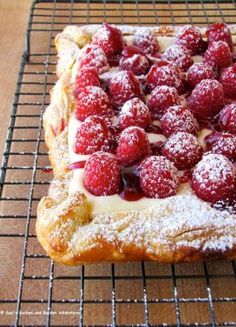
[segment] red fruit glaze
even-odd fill
[[[188,133],[182,132],[178,132],[171,135],[164,145],[162,150],[162,154],[171,161],[173,162],[176,167],[180,170],[184,170],[192,168],[201,158],[203,153],[203,149],[200,143],[197,138],[193,135]]]
[[[52,126],[51,129],[52,127],[52,131],[55,137],[56,136],[60,134],[60,133],[64,131],[64,130],[67,125],[66,121],[63,117],[59,122],[59,125],[55,127]]]
[[[183,75],[179,67],[176,65],[167,61],[161,60],[157,62],[156,62],[151,68],[147,76],[147,84],[149,89],[151,90],[155,88],[157,86],[164,85],[172,87],[175,87],[178,91],[180,93],[184,90],[183,81]]]
[[[164,135],[168,137],[172,134],[178,132],[185,132],[190,133],[196,135],[199,128],[199,127],[198,123],[191,111],[189,110],[185,107],[180,105],[176,105],[176,106],[169,107],[164,114],[161,119],[161,128],[163,132]]]
[[[224,107],[221,111],[219,115],[219,121],[218,121],[221,128],[221,130],[228,132],[232,134],[236,134],[236,103],[232,103]]]
[[[95,67],[97,70],[99,74],[101,74],[107,71],[108,71],[109,67],[108,63],[107,58],[104,52],[99,46],[91,44],[85,46],[81,51],[78,59],[79,69],[83,67]]]
[[[145,54],[154,55],[158,52],[160,48],[157,40],[153,34],[151,30],[139,30],[134,34],[133,39],[133,45],[138,47],[142,49],[143,50]]]
[[[142,191],[140,187],[139,177],[136,172],[132,173],[127,173],[123,172],[122,175],[123,184],[123,188],[120,194],[119,194],[121,198],[127,201],[136,201],[140,199],[144,196]]]
[[[226,157],[230,160],[232,161],[236,161],[236,136],[234,135],[229,134],[225,133],[222,133],[221,136],[218,137],[213,144],[211,148],[211,153],[215,153],[224,155]]]
[[[183,27],[177,35],[176,37],[175,44],[181,45],[185,47],[190,51],[191,55],[196,55],[200,53],[201,53],[203,47],[202,45],[203,41],[202,39],[200,30],[195,27],[191,25],[187,25]]]
[[[160,156],[151,156],[145,159],[144,159],[140,166],[140,185],[142,190],[147,197],[152,198],[164,198],[175,195],[178,185],[177,170],[171,162],[167,158]]]
[[[107,57],[111,57],[115,56],[121,52],[124,46],[124,42],[122,33],[118,28],[108,24],[104,23],[102,27],[94,34],[92,39],[92,43],[97,45],[102,48],[105,53]]]
[[[124,129],[131,126],[137,126],[143,128],[145,128],[150,125],[151,121],[151,119],[149,109],[139,98],[134,98],[124,103],[122,108],[119,115],[118,124],[121,129]]]
[[[220,69],[226,67],[230,66],[232,63],[232,56],[231,51],[227,43],[223,41],[218,41],[210,44],[207,50],[204,55],[204,62],[212,66]]]
[[[142,97],[142,93],[139,81],[137,79],[131,71],[120,71],[112,77],[109,83],[109,92],[111,97],[113,101],[116,105],[121,106],[127,101],[135,97]]]
[[[195,87],[198,84],[204,79],[216,79],[216,74],[212,66],[205,63],[200,62],[192,65],[189,69],[187,73],[187,78],[188,82],[191,87]]]
[[[159,116],[157,115],[162,115],[166,110],[168,108],[174,105],[179,104],[180,104],[180,98],[177,91],[174,87],[164,86],[157,86],[151,93],[147,101],[147,105],[154,115]]]
[[[149,62],[143,51],[139,48],[134,46],[127,46],[122,50],[122,55],[120,61],[120,65],[121,69],[126,70],[130,70],[136,75],[142,75],[147,73],[149,69]]]
[[[119,161],[124,165],[130,165],[136,163],[144,157],[150,154],[150,146],[147,135],[144,130],[138,127],[127,127],[121,134],[119,140],[116,154]]]
[[[166,49],[162,56],[162,58],[166,60],[175,62],[182,70],[186,71],[193,63],[193,59],[192,59],[190,51],[185,47],[180,45],[174,44]]]
[[[76,105],[75,112],[76,118],[82,121],[84,120],[91,115],[108,116],[112,113],[112,108],[110,100],[107,95],[100,87],[92,86],[87,86],[87,87],[79,89],[76,101]]]
[[[210,154],[203,157],[202,159],[197,165],[193,173],[192,182],[192,187],[198,197],[205,201],[214,202],[226,199],[234,194],[235,190],[235,179],[236,175],[234,166],[226,157],[220,154]]]
[[[112,141],[112,136],[109,130],[108,125],[104,117],[95,116],[91,116],[86,119],[77,130],[76,137],[74,147],[74,152],[78,154],[91,154],[100,150],[105,151],[109,151],[111,147]]]
[[[219,80],[223,87],[225,96],[231,98],[236,99],[236,64],[233,64],[233,65],[227,68],[223,69]]]
[[[229,27],[224,23],[214,23],[209,25],[208,26],[206,32],[207,40],[209,44],[210,44],[217,41],[225,41],[229,46],[232,51],[233,47],[233,43],[231,33]]]
[[[98,73],[96,68],[94,67],[82,67],[78,72],[76,78],[76,89],[77,89],[88,86],[100,86],[100,81]]]
[[[91,155],[89,159],[86,162],[84,169],[84,184],[88,191],[94,195],[99,196],[108,195],[112,195],[118,193],[120,188],[121,176],[119,164],[117,159],[110,154],[105,152],[98,152]]]
[[[83,169],[84,167],[86,162],[85,160],[81,160],[81,161],[74,162],[70,164],[66,167],[66,171],[67,170]]]
[[[222,85],[216,80],[205,79],[200,82],[193,90],[191,95],[188,100],[188,104],[190,109],[197,118],[203,119],[212,117],[219,112],[224,105],[224,94]]]

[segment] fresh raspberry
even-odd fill
[[[236,99],[236,64],[233,64],[233,65],[227,68],[223,69],[219,80],[223,87],[225,96],[231,98]]]
[[[176,65],[170,62],[162,60],[160,60],[153,65],[147,75],[147,84],[150,90],[154,89],[157,86],[164,85],[168,86],[175,87],[179,93],[183,93],[182,92],[184,88],[183,83],[183,75],[179,67]]]
[[[228,159],[232,161],[236,161],[236,136],[226,133],[222,133],[222,135],[217,138],[213,144],[210,152],[212,153],[221,154],[228,158]]]
[[[100,81],[98,73],[96,68],[94,67],[82,67],[78,72],[76,78],[76,89],[82,88],[88,86],[100,86]]]
[[[218,121],[221,128],[221,130],[228,132],[232,134],[236,134],[236,103],[232,103],[224,107],[221,111],[219,115],[219,121]]]
[[[117,159],[110,154],[105,152],[97,152],[92,154],[86,162],[84,169],[84,184],[88,191],[94,195],[99,196],[112,195],[118,193],[120,188],[121,176],[119,164]]]
[[[182,132],[178,132],[171,135],[164,145],[162,152],[163,155],[173,162],[176,167],[181,170],[191,169],[201,158],[203,153],[203,149],[200,143],[197,138],[193,135],[189,133]]]
[[[193,90],[191,95],[188,100],[189,107],[192,112],[196,116],[201,119],[212,117],[219,112],[224,105],[224,94],[222,85],[216,80],[205,79],[200,82]]]
[[[122,108],[119,117],[118,124],[121,129],[124,129],[131,126],[137,126],[142,128],[146,128],[150,123],[151,121],[149,109],[139,98],[133,98],[125,103]]]
[[[191,25],[185,25],[176,36],[175,44],[181,45],[185,47],[190,51],[191,55],[196,55],[200,53],[201,53],[203,46],[203,41],[202,39],[200,30],[195,27]]]
[[[78,61],[79,65],[79,69],[83,67],[95,67],[97,70],[99,74],[101,74],[109,70],[109,67],[108,63],[107,58],[104,52],[99,46],[95,45],[89,44],[82,49],[79,56]]]
[[[144,130],[139,127],[128,127],[121,133],[118,144],[117,151],[117,157],[120,162],[124,165],[128,165],[136,163],[144,157],[149,154],[150,154],[150,146],[147,135]]]
[[[152,198],[164,198],[175,195],[177,190],[178,183],[177,170],[173,164],[166,158],[162,156],[151,156],[145,159],[144,159],[140,166],[140,185],[142,190],[147,197]]]
[[[164,114],[161,119],[161,128],[163,132],[164,135],[168,137],[172,134],[176,133],[177,132],[185,132],[190,133],[196,135],[198,130],[199,126],[197,121],[193,115],[190,110],[189,110],[185,107],[181,105],[177,105],[175,106],[169,107]]]
[[[91,116],[85,119],[85,120],[78,129],[76,134],[76,138],[74,148],[75,153],[80,154],[91,154],[100,150],[105,151],[109,151],[111,147],[112,140],[112,136],[110,132],[108,127],[108,123],[104,119],[104,117],[95,116]]]
[[[111,97],[113,101],[116,105],[121,106],[127,101],[135,97],[142,97],[142,93],[139,81],[137,79],[131,71],[120,71],[111,78],[109,84],[109,92]]]
[[[117,55],[118,54],[120,54],[124,46],[124,42],[123,38],[122,33],[119,29],[111,25],[104,23],[102,27],[95,33],[92,39],[92,43],[97,45],[102,48],[106,55],[110,58]]]
[[[226,24],[224,23],[214,23],[209,25],[206,31],[207,40],[209,44],[210,44],[217,41],[225,41],[229,46],[232,51],[233,47],[233,43],[231,34],[230,30]]]
[[[226,199],[234,194],[235,190],[235,169],[232,163],[224,156],[220,154],[210,154],[208,155],[204,155],[202,159],[197,165],[193,173],[192,182],[192,187],[198,197],[205,201],[214,202]]]
[[[147,73],[149,69],[149,62],[143,51],[139,48],[134,46],[128,46],[124,48],[122,52],[122,56],[119,64],[122,69],[126,70],[130,70],[136,75],[142,75]]]
[[[213,68],[209,65],[205,63],[200,62],[192,65],[189,69],[187,73],[187,78],[188,82],[191,87],[195,87],[198,84],[204,79],[216,79],[216,74]]]
[[[174,44],[166,49],[162,56],[162,58],[168,61],[172,61],[176,63],[181,69],[185,71],[193,64],[193,60],[191,56],[190,51],[185,47],[180,45]]]
[[[147,101],[147,105],[154,115],[155,116],[162,115],[166,110],[168,108],[174,105],[180,104],[180,98],[177,91],[174,87],[164,86],[157,86],[151,93]]]
[[[222,68],[230,66],[232,63],[232,56],[231,51],[227,43],[223,41],[218,41],[210,44],[207,50],[204,55],[204,62],[217,68]]]
[[[82,121],[86,119],[88,117],[92,115],[107,116],[111,115],[112,111],[112,108],[111,103],[107,95],[100,87],[94,86],[87,86],[87,87],[79,89],[78,91],[78,95],[76,101],[76,105],[75,112],[76,118]]]
[[[145,54],[154,55],[158,52],[160,48],[157,40],[153,34],[151,30],[143,29],[139,29],[141,30],[136,31],[133,37],[133,45],[138,47],[142,49],[143,50]]]

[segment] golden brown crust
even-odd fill
[[[42,246],[49,255],[58,262],[69,265],[106,261],[120,261],[153,260],[164,262],[198,261],[205,259],[224,258],[231,259],[236,258],[236,216],[227,212],[220,213],[205,203],[188,194],[180,195],[177,201],[174,197],[158,205],[142,211],[126,211],[100,215],[91,218],[89,200],[81,192],[69,193],[69,184],[73,174],[65,169],[70,164],[68,149],[68,120],[73,109],[73,94],[71,94],[71,71],[79,49],[91,40],[91,36],[98,27],[92,26],[79,28],[75,26],[68,26],[55,40],[59,56],[57,72],[59,79],[51,93],[51,103],[44,115],[45,140],[49,150],[49,156],[55,177],[49,189],[49,195],[43,198],[39,203],[36,227],[37,236]],[[168,27],[156,27],[153,32],[157,35],[173,36],[178,28]],[[125,36],[134,33],[135,28],[127,27],[122,29]],[[183,202],[187,204],[179,208],[178,203]]]

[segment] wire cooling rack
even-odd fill
[[[0,246],[7,251],[2,261],[2,272],[0,295],[0,323],[3,327],[7,325],[68,326],[205,326],[236,326],[236,266],[234,262],[223,262],[176,265],[163,265],[155,263],[102,264],[70,268],[55,264],[45,254],[37,241],[35,230],[36,209],[39,199],[46,194],[52,176],[46,152],[42,127],[42,115],[49,102],[49,92],[56,80],[55,72],[56,56],[53,40],[56,34],[69,23],[84,24],[105,22],[120,24],[183,24],[190,23],[201,25],[216,21],[224,21],[228,23],[236,23],[236,9],[234,1],[194,1],[190,0],[180,1],[105,1],[35,1],[32,5],[27,33],[27,46],[22,58],[1,170],[0,181],[1,185]]]

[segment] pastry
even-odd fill
[[[58,262],[69,265],[106,261],[151,260],[168,263],[222,258],[235,259],[236,255],[235,163],[236,157],[236,65],[232,54],[235,37],[235,27],[219,23],[200,29],[194,26],[174,27],[137,27],[108,25],[68,26],[55,39],[58,56],[57,74],[58,80],[51,92],[51,102],[44,115],[45,138],[54,175],[48,194],[39,202],[36,228],[38,240],[49,255]]]

